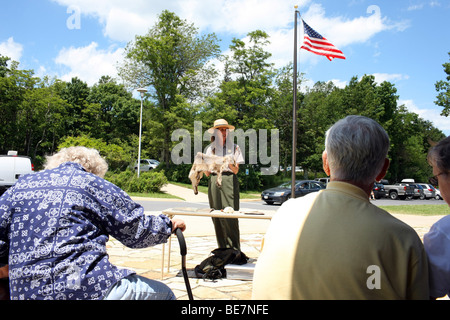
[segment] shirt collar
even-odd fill
[[[65,162],[61,164],[60,167],[66,166],[67,167],[73,167],[77,169],[79,169],[85,171],[86,171],[81,164],[73,162]]]
[[[330,181],[327,185],[326,190],[336,191],[345,193],[350,195],[361,199],[370,203],[368,195],[360,188],[352,184],[346,182],[338,181]]]

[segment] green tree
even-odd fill
[[[80,135],[86,127],[85,126],[90,120],[90,116],[92,113],[88,105],[87,99],[90,93],[90,89],[87,84],[87,83],[74,76],[61,91],[61,98],[65,100],[68,104],[66,122],[66,134],[74,136]]]
[[[234,38],[230,47],[232,55],[226,62],[229,73],[221,84],[221,92],[219,95],[225,102],[225,104],[232,106],[237,113],[236,125],[245,130],[250,129],[270,129],[274,127],[268,116],[268,112],[270,108],[270,102],[272,98],[272,81],[275,74],[273,68],[273,64],[267,61],[272,55],[264,49],[269,43],[269,36],[266,32],[259,30],[247,33],[247,43],[239,39]]]
[[[388,82],[384,82],[378,85],[373,76],[363,76],[359,81],[357,77],[352,78],[347,86],[342,89],[337,88],[331,83],[317,82],[313,88],[306,93],[300,110],[298,140],[299,163],[306,170],[321,171],[321,161],[320,156],[323,150],[325,132],[334,122],[348,115],[355,114],[367,116],[377,121],[386,129],[391,141],[389,156],[391,163],[386,178],[393,182],[398,182],[405,178],[413,178],[417,181],[426,181],[426,177],[430,174],[430,168],[426,161],[426,155],[431,145],[432,141],[436,141],[442,138],[443,133],[434,127],[431,123],[408,111],[405,106],[398,106],[398,98],[397,91],[394,85]]]
[[[379,122],[384,113],[384,109],[377,91],[377,85],[375,81],[375,77],[372,75],[364,75],[359,81],[356,76],[352,78],[349,83],[343,91],[344,97],[343,103],[346,109],[346,115],[357,114],[369,117]]]
[[[133,135],[138,135],[138,126],[140,105],[140,101],[133,98],[131,93],[126,90],[125,86],[116,82],[116,80],[108,76],[102,76],[97,84],[90,88],[90,92],[87,98],[88,106],[88,110],[84,111],[85,117],[90,120],[86,124],[83,131],[88,132],[94,137],[101,139],[107,142],[114,142],[118,140],[123,140],[130,142]]]
[[[341,118],[342,109],[342,90],[339,89],[331,82],[326,83],[318,81],[305,95],[299,111],[297,139],[298,157],[297,163],[302,167],[306,177],[309,171],[316,173],[323,171],[322,166],[322,155],[324,148],[324,138],[326,130],[338,119]]]
[[[58,95],[62,82],[56,79],[50,80],[46,76],[43,80],[37,79],[33,87],[27,90],[22,103],[20,115],[18,119],[17,126],[22,129],[22,134],[24,135],[25,149],[25,153],[34,159],[34,163],[38,168],[44,159],[44,154],[50,154],[54,152],[59,141],[65,134],[64,127],[67,103]]]
[[[269,119],[273,120],[274,127],[279,129],[279,139],[280,165],[284,168],[291,166],[292,160],[292,151],[293,107],[293,63],[278,69],[274,81],[273,97],[271,101],[271,106]],[[301,109],[304,96],[301,92],[300,89],[301,80],[298,81],[297,96],[297,108]],[[302,117],[297,115],[297,124]],[[297,150],[299,144],[303,143],[303,141],[297,141]],[[287,170],[283,171],[287,174]],[[301,110],[298,115],[302,113]]]
[[[121,77],[127,81],[131,87],[150,87],[149,96],[154,102],[154,106],[157,111],[152,113],[151,128],[159,128],[159,131],[153,131],[159,141],[159,146],[162,150],[162,159],[168,166],[170,157],[170,150],[172,145],[170,138],[173,130],[182,128],[192,122],[192,110],[188,106],[185,99],[192,99],[200,97],[206,88],[211,84],[211,80],[215,74],[213,68],[206,62],[220,54],[216,36],[212,34],[199,36],[198,31],[194,26],[181,19],[173,13],[166,10],[161,13],[157,24],[145,35],[136,37],[134,41],[129,43],[126,48],[126,57],[124,65],[119,70]]]
[[[13,61],[9,64],[10,58],[6,57],[0,56],[0,105],[1,109],[0,116],[0,135],[3,139],[0,139],[0,149],[4,155],[9,150],[16,150],[23,154],[24,149],[21,140],[22,136],[20,134],[22,128],[18,128],[17,123],[18,115],[27,90],[32,80],[32,71],[18,70],[18,62]]]
[[[439,81],[435,84],[436,90],[438,92],[437,99],[435,102],[437,105],[443,107],[443,109],[441,115],[443,116],[447,116],[447,118],[450,114],[450,62],[448,63],[443,63],[444,71],[447,74],[446,81],[443,80]],[[449,51],[449,55],[450,57],[450,53]]]

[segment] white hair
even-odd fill
[[[43,169],[52,169],[57,167],[63,163],[68,162],[72,162],[79,163],[86,171],[96,175],[103,178],[108,169],[108,166],[105,160],[99,154],[98,150],[81,146],[72,146],[74,147],[63,148],[57,153],[51,156],[46,156],[46,162]]]
[[[385,130],[375,121],[369,118],[361,116],[349,116],[335,123],[326,133],[325,148],[332,177],[337,180],[358,182],[367,184],[375,181],[376,177],[380,172],[382,168],[389,149],[389,138]]]

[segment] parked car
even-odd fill
[[[408,198],[412,198],[414,195],[414,188],[407,183],[396,183],[398,184],[391,185],[385,184],[384,187],[388,195],[392,200],[401,199],[403,200]]]
[[[272,204],[276,202],[283,203],[291,197],[291,182],[285,182],[277,187],[264,190],[261,194],[261,199],[268,204]],[[319,191],[325,189],[325,185],[320,182],[316,181],[308,180],[299,180],[295,182],[295,197],[300,197],[310,193]]]
[[[152,159],[141,159],[140,162],[140,170],[141,172],[145,171],[149,171],[155,169],[160,163],[159,161]],[[135,170],[137,170],[137,162],[136,160],[134,167]]]
[[[16,151],[9,151],[7,155],[0,155],[0,194],[2,194],[10,187],[15,184],[20,176],[30,173],[34,172],[34,167],[29,157],[23,156],[18,156]]]
[[[418,183],[423,187],[423,191],[424,193],[425,199],[428,199],[435,198],[436,194],[436,190],[432,185],[424,183]]]
[[[438,200],[443,200],[443,199],[442,197],[439,189],[435,189],[435,199]]]
[[[414,183],[415,184],[410,184],[410,186],[414,187],[414,194],[412,198],[417,198],[421,200],[424,200],[426,197],[424,190],[424,187],[423,189],[422,185]]]
[[[378,199],[387,197],[388,195],[385,189],[383,184],[381,183],[374,183],[373,190],[373,192],[375,199]]]
[[[322,183],[326,186],[330,181],[330,180],[329,176],[328,178],[316,178],[315,181],[318,181]]]
[[[302,168],[300,166],[296,166],[295,168],[295,172],[302,172]],[[286,169],[287,171],[291,171],[292,169],[291,165],[290,167],[289,165]]]

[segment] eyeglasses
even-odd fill
[[[445,174],[448,172],[442,172],[434,176],[429,178],[429,183],[433,185],[438,185],[438,176],[443,175],[441,174]]]

